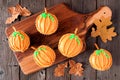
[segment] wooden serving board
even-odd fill
[[[36,17],[42,12],[39,12],[27,18],[12,25],[6,28],[6,32],[7,38],[13,31],[12,27],[13,25],[16,29],[17,30],[22,30],[27,33],[30,38],[31,42],[31,46],[35,46],[36,48],[41,45],[44,44],[44,45],[48,45],[55,50],[56,54],[56,60],[54,64],[61,62],[67,59],[66,57],[62,56],[58,50],[57,45],[58,47],[58,42],[60,38],[63,34],[70,33],[68,32],[73,33],[76,27],[77,29],[78,27],[78,33],[80,33],[80,39],[81,37],[84,43],[84,46],[83,51],[84,51],[86,47],[85,42],[85,37],[88,30],[91,26],[93,23],[95,19],[100,19],[102,16],[108,18],[106,17],[111,17],[112,14],[110,9],[107,7],[102,7],[96,11],[88,14],[80,14],[75,12],[71,10],[63,3],[61,4],[56,5],[53,7],[48,9],[48,13],[49,12],[55,15],[58,19],[59,23],[59,27],[57,31],[53,34],[48,36],[43,35],[38,32],[35,27],[35,21]],[[29,46],[29,49],[23,53],[18,52],[13,54],[15,55],[20,66],[24,74],[28,74],[41,70],[42,68],[37,65],[36,64],[33,59],[33,54],[34,50],[32,50]]]

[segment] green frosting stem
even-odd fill
[[[39,47],[41,48],[38,48],[38,50],[45,50],[47,49],[43,47]]]
[[[48,16],[51,20],[52,21],[54,22],[54,17],[50,14],[48,14]]]
[[[75,39],[77,41],[78,45],[80,45],[80,41],[78,37],[79,36],[74,35],[76,34],[71,34],[69,38],[72,40],[73,39]]]
[[[41,14],[41,17],[46,18],[47,16],[47,12],[46,14],[45,12]]]
[[[49,17],[52,22],[54,22],[54,18],[51,14],[47,13],[46,14],[45,12],[40,15],[40,16],[44,18],[45,18]]]
[[[18,35],[19,36],[23,39],[21,40],[24,40],[24,35],[17,31],[16,31],[12,33],[12,36],[15,37]]]
[[[36,50],[35,52],[34,50],[34,56],[36,57],[39,53],[40,52]]]
[[[110,56],[102,49],[94,51],[97,53],[95,54],[99,56],[102,52],[107,58],[110,58]]]

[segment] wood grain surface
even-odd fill
[[[119,80],[120,78],[120,64],[120,58],[119,60],[120,52],[119,48],[120,46],[119,38],[120,36],[118,35],[117,37],[113,38],[113,41],[106,43],[101,42],[100,38],[95,39],[90,37],[90,29],[89,31],[86,36],[87,36],[86,42],[87,48],[85,52],[84,52],[80,55],[74,58],[73,59],[78,62],[82,62],[85,69],[84,74],[84,76],[80,77],[75,76],[71,75],[68,74],[66,70],[65,72],[65,76],[58,78],[57,78],[53,75],[53,71],[56,66],[56,65],[46,69],[43,69],[43,70],[30,75],[25,76],[22,72],[14,56],[12,51],[10,50],[8,46],[7,39],[5,36],[5,35],[4,31],[7,26],[10,26],[4,24],[7,17],[9,16],[7,12],[7,8],[8,6],[12,6],[18,3],[28,8],[33,14],[42,10],[44,10],[43,9],[45,5],[49,7],[50,7],[56,4],[63,2],[67,3],[72,9],[72,10],[76,11],[80,13],[88,13],[95,10],[101,6],[105,5],[109,6],[112,10],[113,14],[112,20],[118,34],[119,34],[120,31],[119,25],[120,26],[119,22],[120,18],[120,11],[119,9],[120,1],[116,0],[104,0],[106,1],[100,0],[75,0],[35,0],[1,0],[0,3],[0,27],[0,46],[1,44],[0,50],[1,54],[0,55],[0,80],[104,80],[102,79],[109,80]],[[111,52],[113,56],[113,65],[111,69],[107,71],[103,72],[100,72],[95,70],[91,68],[88,62],[88,60],[89,56],[94,49],[95,49],[93,45],[94,41],[98,43],[100,47],[105,48]],[[25,18],[23,17],[19,17],[14,23],[23,19]]]

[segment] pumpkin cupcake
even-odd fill
[[[28,36],[25,32],[21,31],[16,31],[16,30],[13,26],[14,31],[8,38],[9,48],[10,46],[11,50],[13,50],[15,52],[23,52],[28,49],[28,48],[30,44],[30,40]]]
[[[110,52],[104,49],[99,49],[96,43],[95,45],[97,48],[98,49],[94,51],[90,56],[89,61],[91,66],[95,69],[100,71],[104,71],[109,69],[112,65],[112,56]]]
[[[36,28],[41,34],[48,35],[52,34],[57,30],[58,26],[58,20],[56,16],[52,14],[47,12],[46,8],[45,7],[45,12],[44,12],[37,16],[35,23],[36,27]]]
[[[36,64],[42,68],[51,66],[54,62],[56,57],[56,55],[53,49],[52,50],[49,46],[43,45],[39,46],[36,50],[36,48],[32,47],[31,48],[35,50],[34,52],[34,56],[33,57]]]
[[[81,37],[80,39],[78,35],[77,34],[77,30],[79,29],[76,29],[74,33],[69,33],[65,34],[61,37],[59,41],[58,48],[62,55],[63,55],[69,58],[72,57],[76,56],[77,55],[82,51],[83,47],[83,43],[81,39]]]

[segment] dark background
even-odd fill
[[[0,0],[0,80],[120,80],[120,34],[119,36],[120,32],[120,0]],[[108,43],[103,43],[100,38],[94,39],[90,37],[90,31],[88,32],[86,41],[87,43],[87,47],[86,51],[82,54],[74,58],[73,59],[78,62],[82,62],[83,64],[84,69],[85,67],[84,75],[81,77],[70,75],[65,70],[65,76],[63,77],[58,78],[54,77],[53,72],[54,69],[57,65],[51,67],[38,72],[32,74],[27,76],[24,75],[21,70],[14,56],[12,51],[9,49],[6,36],[5,35],[5,28],[10,25],[5,25],[5,21],[6,19],[9,15],[7,11],[7,8],[10,6],[14,6],[18,3],[23,6],[28,8],[33,14],[39,11],[43,10],[44,6],[50,7],[61,2],[64,2],[69,5],[70,8],[75,11],[81,13],[88,13],[95,10],[101,6],[105,5],[109,6],[112,10],[113,13],[112,20],[116,30],[115,31],[117,32],[118,36],[112,39],[114,40],[110,41],[106,42]],[[112,53],[113,57],[113,64],[110,70],[102,72],[92,69],[88,61],[90,55],[95,48],[93,47],[94,42],[98,43],[101,48],[104,48],[108,50]],[[16,20],[16,22],[21,20],[25,18],[22,17],[18,17],[20,18]]]

